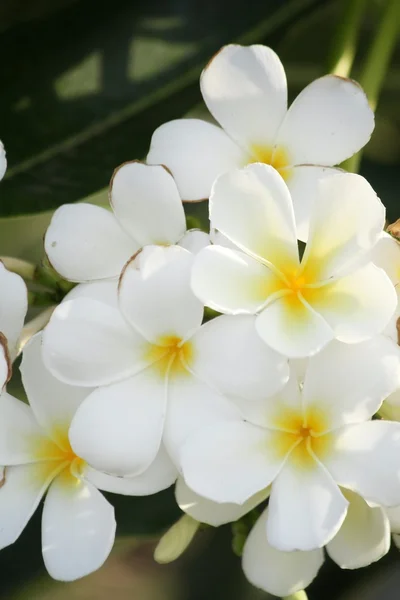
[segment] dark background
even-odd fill
[[[37,261],[42,257],[42,237],[52,211],[62,203],[85,199],[106,204],[106,188],[114,168],[123,161],[145,157],[153,130],[165,121],[187,115],[204,116],[197,78],[209,58],[221,45],[233,41],[268,44],[278,52],[286,68],[291,99],[313,79],[325,73],[332,50],[330,41],[341,19],[345,2],[338,0],[142,0],[0,0],[0,136],[7,150],[9,169],[0,187],[0,255],[14,255]],[[231,552],[230,526],[202,532],[182,559],[168,566],[157,566],[152,559],[155,538],[179,516],[171,490],[149,498],[109,498],[116,505],[119,537],[110,559],[99,572],[71,585],[52,582],[42,567],[40,544],[40,514],[36,514],[17,543],[0,552],[0,599],[9,600],[257,600],[269,597],[246,584],[240,569],[240,561]],[[396,48],[378,108],[376,130],[364,154],[361,170],[386,205],[390,222],[400,216],[399,190],[400,140],[400,49]],[[328,561],[309,590],[310,600],[394,600],[400,598],[400,553],[394,548],[386,558],[370,568],[346,573]],[[367,0],[354,72],[355,78],[385,4],[384,0]],[[192,206],[191,211],[204,224],[206,203]]]

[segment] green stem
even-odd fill
[[[308,597],[305,591],[303,590],[290,595],[283,598],[283,600],[308,600]]]
[[[331,51],[328,63],[328,71],[333,74],[343,77],[348,77],[352,68],[356,52],[360,27],[366,4],[366,0],[342,0],[342,9],[339,24],[332,41]]]
[[[369,50],[359,78],[359,82],[366,94],[371,108],[375,111],[378,103],[379,97],[397,39],[400,26],[400,4],[399,0],[387,0],[386,7],[381,21]],[[349,171],[354,172],[358,171],[361,158],[361,150],[342,165]]]

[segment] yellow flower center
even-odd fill
[[[298,468],[308,468],[315,464],[315,456],[321,459],[328,453],[331,447],[331,438],[328,432],[328,416],[315,406],[308,406],[304,415],[294,410],[288,409],[279,409],[276,414],[272,423],[275,432],[273,445],[275,451],[282,460],[290,452],[289,460],[293,462]]]
[[[290,163],[289,159],[289,155],[287,151],[284,147],[276,147],[259,144],[252,144],[250,149],[251,153],[251,157],[249,159],[247,164],[258,162],[270,165],[277,170],[285,181],[289,179],[293,171],[289,167]]]
[[[146,353],[145,359],[153,363],[152,367],[155,372],[163,378],[168,374],[168,377],[175,377],[184,376],[189,374],[188,368],[193,360],[193,344],[189,341],[185,341],[174,335],[162,336],[157,340],[157,344],[150,345]]]
[[[34,457],[39,461],[43,461],[43,470],[50,473],[57,470],[58,466],[63,477],[67,480],[75,479],[77,484],[82,477],[87,463],[81,458],[75,454],[70,444],[68,436],[68,427],[55,426],[52,433],[52,439],[43,437],[32,439]]]

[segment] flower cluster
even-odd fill
[[[244,543],[241,565],[250,583],[281,597],[305,588],[314,579],[327,553],[341,568],[359,568],[380,559],[389,550],[391,533],[400,534],[400,422],[400,353],[397,324],[400,313],[400,245],[385,230],[385,208],[365,178],[334,167],[368,143],[375,121],[363,90],[353,81],[329,75],[310,83],[288,109],[285,73],[277,55],[268,47],[227,45],[213,58],[201,75],[202,98],[220,126],[196,119],[176,120],[161,126],[153,135],[147,162],[127,162],[115,171],[110,184],[111,210],[88,204],[65,205],[56,210],[45,237],[45,251],[51,264],[62,277],[77,284],[55,309],[46,327],[24,346],[21,371],[29,406],[3,391],[0,397],[0,464],[4,466],[0,500],[0,548],[15,542],[45,493],[41,546],[47,570],[56,579],[70,581],[100,568],[112,548],[116,526],[113,509],[100,491],[131,495],[151,495],[174,484],[177,503],[193,520],[215,526],[241,519],[250,512],[258,517]],[[3,387],[8,381],[27,307],[25,287],[21,279],[1,266],[0,323],[0,376]],[[183,202],[209,200],[209,231],[187,230]],[[204,306],[221,314],[204,320]]]

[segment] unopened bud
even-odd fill
[[[154,557],[155,561],[161,564],[164,564],[172,562],[181,556],[193,539],[200,525],[200,523],[188,515],[185,514],[163,535],[154,551]]]

